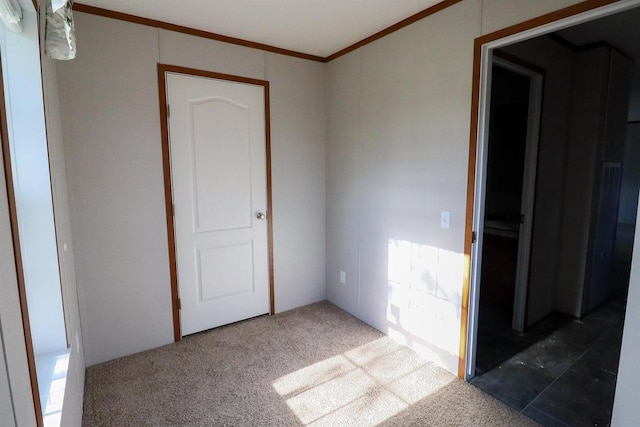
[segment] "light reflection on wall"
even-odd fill
[[[403,240],[388,239],[388,276],[389,290],[387,312],[387,319],[389,323],[388,335],[403,344],[407,345],[431,359],[440,363],[449,369],[456,369],[459,342],[461,310],[461,290],[463,279],[464,255],[436,247]]]

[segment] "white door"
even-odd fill
[[[167,72],[167,101],[169,105],[169,131],[178,283],[181,306],[180,312],[182,335],[186,335],[270,312],[267,222],[265,94],[263,86]]]

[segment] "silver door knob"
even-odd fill
[[[260,212],[259,212],[256,214],[256,218],[260,220],[264,220],[266,219],[266,215],[264,213]]]

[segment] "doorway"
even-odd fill
[[[520,346],[519,340],[514,340],[512,335],[524,332],[526,319],[528,275],[533,219],[538,143],[543,82],[543,72],[535,67],[513,57],[508,61],[508,54],[496,52],[493,58],[487,162],[486,188],[484,202],[484,225],[479,305],[477,369],[484,372],[515,353]],[[503,341],[499,347],[495,345],[496,340]]]
[[[472,270],[469,339],[465,377],[491,394],[544,425],[600,425],[610,422],[626,302],[629,264],[623,266],[624,271],[615,271],[618,247],[615,237],[622,213],[621,187],[625,186],[625,169],[634,168],[632,159],[626,153],[634,142],[624,140],[638,113],[640,71],[632,65],[640,55],[633,42],[640,36],[636,28],[640,13],[637,2],[628,1],[574,17],[568,9],[565,21],[551,24],[557,17],[552,17],[540,27],[497,41],[506,34],[476,40],[477,65],[483,74],[479,88],[479,108],[477,133],[478,151],[470,157],[477,166],[474,215],[474,230],[479,231],[471,255]],[[490,158],[493,115],[492,60],[499,48],[545,68],[545,95],[541,132],[535,213],[534,242],[530,268],[525,334],[515,336],[523,343],[523,349],[486,375],[476,369],[481,350],[481,333],[483,280],[485,276],[486,212],[478,207],[489,188],[491,172],[486,169]],[[635,194],[635,200],[626,204],[637,206],[638,185],[627,194]],[[538,339],[526,343],[526,335],[534,335]],[[542,210],[546,216],[542,223],[537,216]],[[575,16],[586,9],[576,7]]]
[[[269,169],[268,124],[268,82],[161,65],[158,70],[163,89],[161,105],[166,105],[166,125],[163,129],[169,162],[165,164],[165,186],[168,177],[170,212],[168,216],[169,231],[174,240],[169,244],[175,271],[174,284],[174,330],[179,329],[179,337],[272,312],[273,308]]]

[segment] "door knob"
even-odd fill
[[[256,214],[256,218],[260,220],[264,220],[266,219],[266,215],[264,213],[260,212],[259,212]]]

